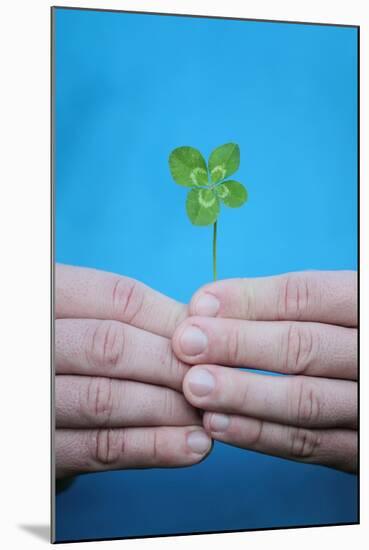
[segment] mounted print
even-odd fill
[[[358,82],[359,28],[354,26],[57,7],[52,10],[53,352],[52,388],[53,543],[351,524],[358,523],[358,284]]]

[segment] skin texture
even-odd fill
[[[187,314],[185,306],[129,278],[96,270],[60,265],[56,265],[55,378],[55,449],[57,478],[95,471],[134,468],[189,466],[202,460],[211,449],[211,440],[202,427],[199,413],[187,402],[182,393],[183,379],[189,367],[175,357],[171,348],[171,338],[177,325]]]
[[[235,279],[220,281],[205,286],[195,293],[189,307],[189,316],[177,327],[172,340],[173,349],[179,360],[194,366],[184,375],[183,393],[192,406],[204,409],[203,424],[211,438],[236,446],[289,459],[323,465],[355,473],[357,467],[357,272],[303,272],[256,279]],[[233,367],[244,367],[283,375],[249,372]]]
[[[255,279],[233,279],[206,285],[195,294],[188,308],[132,279],[96,270],[59,265],[56,269],[55,378],[56,427],[55,448],[57,477],[110,469],[189,466],[203,460],[211,450],[211,438],[241,447],[290,459],[325,465],[353,473],[357,467],[357,335],[356,272],[305,272]],[[247,367],[268,373],[244,372],[235,367]]]

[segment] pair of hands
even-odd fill
[[[357,343],[356,274],[352,272],[306,272],[256,279],[232,279],[209,284],[196,293],[187,307],[129,278],[96,270],[59,265],[56,269],[55,379],[56,427],[55,444],[57,477],[110,469],[187,466],[199,462],[210,452],[213,439],[241,447],[281,457],[329,466],[351,472],[357,471]],[[244,366],[257,370],[282,373],[288,376],[273,376],[231,368]]]

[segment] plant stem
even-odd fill
[[[215,282],[217,279],[217,221],[216,221],[213,226],[213,276]]]

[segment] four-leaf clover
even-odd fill
[[[240,182],[226,179],[238,170],[240,162],[240,150],[238,145],[234,143],[227,143],[213,150],[207,164],[200,151],[192,147],[184,146],[174,149],[169,156],[169,165],[171,174],[175,182],[180,185],[191,188],[187,195],[186,206],[187,214],[192,224],[200,226],[213,225],[213,269],[214,281],[217,276],[216,258],[217,238],[217,221],[220,211],[220,205],[223,201],[226,206],[234,208],[242,206],[247,201],[247,190]]]
[[[171,152],[169,159],[169,165],[172,177],[177,184],[191,188],[187,196],[186,205],[187,216],[194,225],[205,226],[214,224],[217,220],[220,210],[221,202],[232,208],[241,206],[247,201],[247,190],[239,181],[231,180],[223,181],[236,172],[240,163],[240,150],[238,144],[228,143],[215,149],[211,154],[207,165],[201,153],[197,149],[187,146],[178,147]]]

